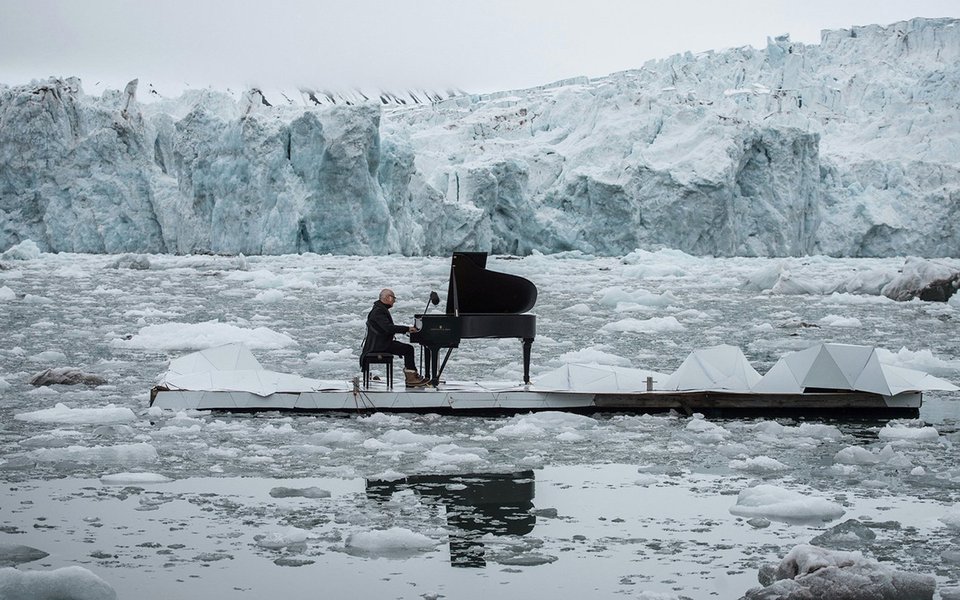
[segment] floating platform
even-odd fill
[[[151,406],[169,410],[201,410],[243,412],[287,411],[310,413],[421,412],[464,415],[512,414],[539,411],[650,413],[674,411],[684,414],[700,413],[711,416],[775,416],[857,418],[918,418],[924,390],[958,391],[958,386],[923,372],[882,364],[873,347],[831,344],[822,344],[784,356],[763,377],[749,364],[739,348],[724,345],[696,350],[670,375],[645,370],[613,366],[568,364],[541,375],[529,384],[441,381],[437,387],[405,388],[402,382],[394,390],[383,380],[373,380],[369,386],[361,386],[357,377],[350,380],[318,380],[264,369],[244,344],[228,344],[175,358],[151,392]]]
[[[301,413],[342,413],[401,412],[470,415],[505,415],[538,411],[560,411],[582,413],[656,413],[674,411],[685,414],[701,413],[710,416],[823,416],[839,418],[917,418],[922,401],[922,392],[905,392],[892,396],[845,390],[782,394],[720,391],[673,391],[599,392],[538,389],[536,385],[521,386],[460,382],[442,383],[438,388],[388,389],[383,382],[373,382],[368,390],[345,383],[317,391],[279,392],[263,395],[246,391],[176,390],[158,386],[151,389],[151,406],[172,410],[201,410],[241,412],[287,411]]]

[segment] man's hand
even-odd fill
[[[410,326],[408,329],[408,333],[413,333],[418,331],[418,329],[414,326]]]

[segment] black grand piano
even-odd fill
[[[423,351],[425,375],[430,377],[431,383],[436,386],[449,358],[452,349],[458,347],[462,339],[477,338],[522,338],[524,383],[530,383],[529,374],[531,348],[536,332],[536,316],[526,313],[535,305],[538,290],[531,281],[518,276],[486,270],[487,252],[455,252],[452,257],[445,313],[414,315],[420,331],[409,334],[411,342],[421,344]],[[440,348],[448,349],[442,362],[438,365]]]

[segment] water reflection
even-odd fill
[[[532,512],[535,493],[535,475],[532,469],[508,473],[477,473],[450,475],[416,475],[394,480],[366,479],[366,494],[369,499],[384,503],[397,491],[412,490],[427,502],[437,503],[445,507],[447,523],[450,528],[449,543],[451,565],[455,567],[486,567],[484,542],[480,539],[485,535],[506,536],[525,536],[535,528],[536,517]]]

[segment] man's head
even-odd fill
[[[385,288],[381,290],[379,296],[379,300],[389,308],[393,306],[396,300],[396,297],[393,291]]]

